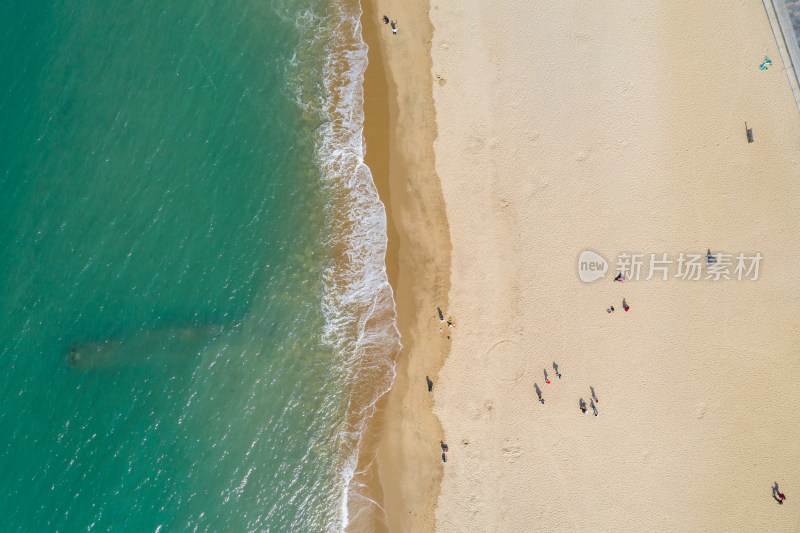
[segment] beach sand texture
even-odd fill
[[[355,482],[361,497],[352,497],[348,504],[349,532],[414,531],[432,531],[442,472],[439,444],[444,432],[433,412],[434,395],[426,393],[426,375],[438,383],[438,372],[450,348],[450,341],[439,330],[436,306],[447,307],[450,264],[449,232],[440,183],[435,174],[433,144],[436,130],[432,94],[430,44],[433,29],[429,21],[427,0],[411,0],[401,3],[384,0],[362,2],[363,36],[369,47],[369,66],[364,76],[366,160],[387,210],[388,228],[387,272],[394,291],[403,346],[397,361],[397,374],[391,391],[380,401],[362,445]],[[392,34],[390,25],[382,23],[383,14],[397,22],[398,34]]]
[[[788,531],[799,524],[800,378],[798,347],[800,120],[761,1],[557,3],[498,0],[432,0],[432,77],[438,135],[434,147],[453,247],[448,311],[456,321],[451,354],[443,366],[433,397],[450,449],[435,515],[437,531]],[[618,253],[704,253],[709,247],[713,252],[763,254],[758,281],[611,281]],[[587,285],[577,278],[577,257],[585,249],[595,250],[611,263],[606,279]],[[599,417],[580,413],[578,399],[590,400],[590,385],[597,392]],[[788,497],[781,507],[770,495],[774,481]],[[778,65],[763,72],[758,67],[767,55]],[[754,131],[755,143],[747,144],[744,122]],[[546,403],[538,403],[533,384],[540,386]],[[413,312],[427,316],[435,310],[419,306]],[[564,379],[555,379],[552,363],[556,361]],[[548,369],[552,383],[545,385],[543,370]],[[624,296],[632,310],[621,311]]]

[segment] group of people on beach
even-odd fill
[[[449,329],[455,329],[455,325],[451,317],[446,320],[446,327]],[[440,322],[444,323],[445,321],[444,315],[441,308],[437,307],[437,310]],[[444,328],[440,328],[440,332],[444,332]],[[448,334],[446,339],[450,340],[450,335]]]
[[[390,20],[385,14],[382,18],[384,24],[390,24],[391,26],[392,32],[395,36],[397,33],[397,25],[396,21],[390,21]]]
[[[623,282],[627,279],[621,272],[616,275],[613,281],[616,282]],[[623,309],[627,312],[630,308],[626,301],[623,297],[622,303]],[[612,314],[615,310],[613,305],[607,308],[607,313]]]
[[[534,388],[538,397],[540,403],[544,404],[544,400],[540,389],[536,383],[534,383]],[[553,362],[553,367],[555,372],[558,379],[561,379],[562,377],[558,369],[558,366],[556,362]],[[545,383],[549,385],[551,382],[549,379],[547,369],[544,369],[544,375]]]
[[[441,323],[446,323],[446,327],[449,329],[455,329],[455,325],[451,317],[445,318],[444,314],[441,308],[437,307],[438,317]],[[447,462],[447,453],[449,450],[447,444],[440,440],[440,445],[442,452],[441,456],[443,464]],[[432,393],[433,383],[429,376],[426,376],[426,381],[428,393]],[[444,329],[440,327],[440,332],[444,332]],[[447,337],[448,341],[450,338],[449,333]],[[385,21],[387,21],[388,17],[384,17]]]
[[[445,319],[444,314],[441,309],[437,307],[438,317],[441,323],[446,323],[447,329],[456,328],[452,318]],[[590,406],[596,418],[599,414],[596,405],[599,401],[595,394],[594,388],[590,386],[591,395],[590,402]],[[442,439],[440,442],[442,463],[447,463],[447,453],[449,449]],[[544,405],[544,400],[542,392],[537,383],[534,383],[534,388],[540,403]],[[428,394],[432,394],[433,390],[433,382],[429,376],[425,376]],[[555,375],[558,380],[562,379],[562,375],[559,370],[558,364],[554,361],[552,365]],[[581,397],[579,400],[579,407],[583,414],[587,412],[586,402]],[[543,369],[545,383],[550,386],[551,382],[547,369]],[[627,312],[629,307],[623,297],[623,306]],[[444,332],[444,328],[440,328],[440,331]]]
[[[593,386],[590,386],[590,400],[589,405],[595,417],[600,416],[596,404],[600,402],[597,397]],[[773,497],[781,506],[787,498],[779,489],[776,481],[772,488]],[[441,309],[437,307],[438,317],[441,323],[446,323],[447,328],[456,328],[451,318],[446,319]],[[448,445],[440,439],[441,457],[443,463],[447,462]],[[541,404],[544,404],[544,398],[541,390],[537,383],[534,383],[534,389]],[[579,408],[582,413],[586,414],[588,410],[586,401],[581,397],[579,400]],[[558,364],[555,361],[551,364],[558,380],[562,379],[562,375],[559,370]],[[433,383],[429,376],[426,376],[426,382],[428,393],[432,393]],[[545,384],[551,385],[547,369],[543,369]],[[622,282],[626,279],[622,274],[618,274],[613,280]],[[622,303],[623,309],[627,312],[630,308],[624,297]],[[607,311],[612,314],[615,308],[611,306]],[[442,327],[439,331],[443,331]],[[383,18],[388,21],[386,17]]]
[[[627,312],[630,308],[630,307],[627,303],[625,298],[623,298],[622,302],[623,310]],[[612,314],[615,310],[615,309],[613,305],[608,308],[607,309],[607,313]]]
[[[597,417],[599,414],[595,403],[599,403],[599,399],[597,398],[593,387],[590,385],[590,391],[591,395],[590,400],[590,407],[592,408],[594,416]],[[581,411],[585,414],[587,412],[586,403],[581,397],[579,400],[579,407]]]
[[[597,408],[595,404],[599,402],[595,394],[594,388],[590,386],[591,395],[590,402],[590,406],[592,409],[595,417],[599,415]],[[537,383],[534,383],[534,389],[541,404],[544,404],[544,400],[542,392]],[[581,397],[579,400],[579,408],[583,413],[587,412],[586,402]],[[558,379],[563,378],[559,371],[557,363],[554,361],[552,365]],[[548,374],[547,369],[544,369],[544,378],[547,385],[551,384]]]

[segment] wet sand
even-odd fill
[[[362,448],[356,481],[364,498],[350,506],[351,521],[348,531],[432,531],[434,513],[442,475],[440,440],[443,436],[441,426],[433,413],[433,395],[427,392],[426,376],[437,382],[439,369],[449,352],[450,342],[440,328],[436,307],[447,309],[449,285],[450,251],[449,232],[440,184],[434,169],[433,141],[436,130],[432,99],[430,45],[432,30],[427,16],[428,2],[415,0],[398,5],[384,0],[362,2],[363,36],[369,47],[369,66],[365,75],[365,120],[366,160],[386,207],[389,226],[387,269],[394,292],[403,347],[397,361],[397,375],[392,390],[380,401]],[[389,26],[380,21],[384,14],[397,21],[398,34],[393,35]],[[375,503],[369,506],[362,505],[367,498]]]

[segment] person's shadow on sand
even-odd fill
[[[775,482],[773,487],[772,488],[772,496],[777,502],[778,503],[782,505],[783,501],[780,497],[781,493],[780,493],[778,484],[779,483]]]
[[[544,404],[544,400],[542,396],[541,390],[538,385],[539,384],[534,383],[534,388],[538,398],[538,401],[542,404]]]

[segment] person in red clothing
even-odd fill
[[[773,497],[777,502],[778,503],[782,505],[786,499],[785,495],[781,492],[780,493],[779,487],[777,482],[775,482],[772,488],[772,495]]]
[[[625,311],[627,312],[630,308],[627,304],[625,299],[624,297],[622,302],[624,310]]]

